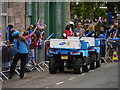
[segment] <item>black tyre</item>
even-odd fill
[[[76,74],[81,74],[83,72],[82,67],[82,59],[80,58],[75,58],[74,63],[73,72]]]
[[[90,69],[95,69],[96,67],[96,54],[90,54]]]
[[[55,58],[56,57],[50,57],[49,64],[49,72],[52,74],[56,74],[57,70],[57,64]]]
[[[97,60],[96,64],[96,68],[102,67],[101,66],[101,60]]]
[[[66,65],[67,69],[73,69],[74,63],[74,59],[73,61],[69,60],[67,62],[67,67]]]
[[[85,65],[83,65],[83,71],[85,72],[89,72],[90,70],[90,60],[91,59],[87,58],[87,64]]]
[[[64,61],[59,61],[58,66],[58,70],[61,72],[65,71],[64,70]]]

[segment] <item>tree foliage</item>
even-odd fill
[[[106,17],[107,15],[106,9],[100,8],[99,9],[100,5],[104,2],[98,2],[100,3],[96,2],[81,2],[77,3],[75,2],[71,2],[70,6],[71,5],[70,9],[71,7],[71,12],[72,14],[76,14],[78,17],[82,16],[83,18],[87,18],[91,19],[100,17],[100,16],[104,17],[102,16]]]
[[[120,1],[118,2],[108,2],[107,5],[108,11],[111,11],[115,17],[117,13],[120,13]]]

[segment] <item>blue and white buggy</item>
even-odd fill
[[[73,38],[63,39],[50,39],[50,46],[49,53],[51,56],[49,62],[49,72],[53,74],[57,73],[57,69],[59,71],[64,71],[65,67],[67,69],[73,69],[73,72],[77,74],[80,73],[85,72],[89,72],[90,68],[92,69],[92,68],[94,69],[96,67],[100,67],[99,57],[100,51],[99,44],[99,40],[95,40],[94,42],[95,44],[94,46],[90,46],[89,42],[85,40],[85,38],[80,39],[75,37],[71,37]]]

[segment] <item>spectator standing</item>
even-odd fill
[[[13,37],[11,36],[14,31],[13,26],[14,25],[8,25],[7,30],[6,37],[6,41],[9,43],[13,43]]]
[[[120,24],[118,24],[118,30],[117,37],[120,38]]]
[[[99,31],[98,36],[101,34],[105,35],[105,31],[104,27],[100,27],[100,33]]]
[[[71,21],[69,22],[71,34],[73,34],[73,30],[75,29],[74,24],[75,23]]]
[[[37,28],[35,32],[36,36],[36,41],[38,41],[40,36],[40,30]],[[36,27],[36,25],[34,25],[34,30]]]
[[[11,36],[14,38],[14,56],[12,64],[10,70],[9,79],[11,79],[13,77],[17,63],[20,58],[21,60],[21,66],[20,75],[20,79],[22,79],[24,77],[25,67],[26,62],[25,62],[27,58],[28,54],[28,49],[26,43],[26,39],[22,36],[18,35],[20,34],[19,31],[16,30],[16,32],[15,30]]]
[[[114,25],[117,24],[118,26],[118,19],[116,17],[114,20]]]
[[[85,32],[85,36],[88,37],[95,37],[96,39],[96,35],[95,28],[93,24],[90,24]]]
[[[29,25],[31,26],[27,29],[31,35],[32,32],[34,27],[33,25]]]
[[[34,44],[36,45],[36,40],[33,42],[33,36],[36,36],[36,34],[34,34],[35,31],[36,30],[32,31],[32,33],[31,34],[29,34],[29,31],[25,31],[22,36],[24,36],[24,37],[26,39],[27,42],[26,43],[27,43],[27,45],[29,48],[30,49],[30,53],[33,57],[36,56],[34,55],[35,53],[34,53],[34,47],[35,47]],[[28,63],[28,60],[26,60],[26,63]],[[31,40],[28,42],[29,39]],[[33,43],[35,43],[33,44]],[[33,60],[34,60],[34,59]]]
[[[119,39],[118,46],[118,55],[120,61],[120,41]],[[120,38],[120,22],[118,25],[118,30],[117,37]]]
[[[79,21],[78,17],[76,16],[73,21],[75,26],[76,29],[76,26]]]
[[[43,39],[44,34],[45,26],[42,26],[39,28],[40,32],[40,38],[38,39],[43,40],[44,38]]]
[[[100,38],[100,51],[101,57],[105,57],[105,40],[106,38],[105,33],[103,29],[103,27],[101,27],[101,30],[99,36],[98,34],[98,38]]]
[[[24,36],[27,42],[27,44],[28,46],[30,42],[31,44],[31,38],[30,37],[34,34],[35,30],[30,33],[32,34],[29,34],[29,31],[25,31],[22,36]]]
[[[27,35],[30,34],[32,33],[33,34],[32,32],[33,32],[34,25],[33,27],[33,25],[29,25],[31,26],[29,27],[25,33],[26,33]],[[28,37],[27,40],[27,44],[30,45],[31,41],[31,37]],[[27,34],[27,33],[28,30],[28,34]],[[25,36],[25,35],[24,34],[24,36]]]
[[[33,34],[31,37],[31,44],[29,45],[30,53],[33,58],[32,61],[33,59],[32,63],[33,62],[35,66],[35,49],[38,45],[36,39],[36,34]]]
[[[0,46],[2,46],[2,31],[0,27]]]
[[[67,39],[68,36],[72,36],[71,33],[70,29],[70,25],[67,25],[65,29],[66,29],[63,34],[63,38],[66,39]]]
[[[100,27],[100,33],[104,33],[102,34],[106,36],[107,39],[109,36],[109,30],[105,30],[104,27]],[[99,35],[99,34],[98,33],[98,35]]]
[[[110,32],[110,38],[116,38],[117,37],[118,29],[118,25],[116,23],[112,28]]]
[[[36,42],[38,46],[40,35],[40,30],[37,28],[35,32],[34,32],[36,36]],[[39,52],[38,47],[35,47],[34,51],[35,53],[35,60],[37,64],[38,62],[38,57],[37,57]],[[34,25],[34,29],[38,26]]]
[[[110,38],[117,38],[118,30],[118,25],[116,23],[114,26],[113,24],[112,30],[110,32]],[[118,47],[119,49],[119,41],[116,40],[112,42],[112,50],[113,52],[112,53],[117,50]],[[119,53],[119,52],[118,51],[118,53]]]
[[[80,36],[78,37],[83,37],[84,35],[84,31],[85,31],[82,27],[81,23],[79,22],[78,21],[77,28],[76,27],[73,31],[75,36],[78,35]]]
[[[108,22],[107,23],[107,19],[104,19],[102,23],[102,27],[106,30],[105,31],[110,29],[110,26]]]

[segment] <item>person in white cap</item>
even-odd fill
[[[14,55],[12,64],[10,70],[9,79],[11,79],[13,77],[17,63],[19,60],[20,58],[21,60],[21,67],[20,74],[20,78],[21,80],[24,76],[25,68],[26,61],[28,54],[28,49],[26,43],[26,39],[22,36],[18,35],[20,34],[20,32],[16,30],[16,31],[13,32],[12,36],[14,39]]]

